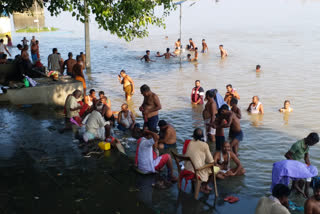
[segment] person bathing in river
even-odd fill
[[[256,72],[260,72],[261,70],[260,71],[261,67],[260,65],[256,65]]]
[[[159,136],[160,138],[158,142],[158,148],[161,149],[165,149],[169,148],[176,147],[176,132],[173,126],[169,124],[164,120],[160,120],[158,124],[158,125],[160,129]]]
[[[74,66],[77,62],[74,58],[73,60],[73,56],[72,52],[69,52],[68,55],[68,59],[64,61],[63,68],[64,70],[66,67],[67,73],[67,75],[74,76],[73,72],[73,68]]]
[[[238,100],[236,98],[232,98],[230,102],[231,110],[231,111],[235,113],[236,116],[240,119],[241,119],[241,111],[239,107],[238,109],[237,103],[238,105]]]
[[[279,111],[285,113],[294,111],[293,110],[290,106],[290,101],[289,100],[285,100],[284,105],[284,107],[280,109],[279,110]]]
[[[202,49],[201,53],[205,53],[208,52],[208,47],[206,41],[205,43],[205,39],[202,39]]]
[[[142,112],[144,120],[144,130],[147,126],[148,130],[158,133],[157,132],[157,126],[159,118],[158,115],[158,111],[162,108],[160,102],[159,98],[156,94],[151,91],[149,86],[145,84],[140,87],[141,94],[145,97],[144,98],[143,102],[139,109]]]
[[[200,80],[196,80],[195,82],[195,86],[192,90],[191,97],[191,104],[196,104],[194,105],[203,104],[204,90],[200,85]]]
[[[159,57],[161,57],[165,56],[165,59],[170,59],[171,55],[172,57],[176,57],[177,56],[170,53],[170,48],[167,48],[166,50],[166,54],[165,52],[164,54]]]
[[[222,151],[219,151],[214,154],[214,162],[220,169],[220,170],[217,175],[217,178],[224,179],[227,177],[244,175],[245,174],[245,170],[242,166],[236,154],[234,154],[231,150],[231,146],[229,142],[225,141],[223,144]],[[237,165],[235,168],[231,168],[231,161],[232,161]]]
[[[191,62],[192,61],[191,56],[191,54],[187,54],[187,61]]]
[[[191,37],[189,40],[189,46],[186,48],[190,51],[194,51],[196,47],[195,43],[193,41]]]
[[[181,46],[181,43],[180,38],[175,42],[175,46],[174,44],[175,49],[176,49],[180,50]]]
[[[101,99],[101,101],[103,104],[102,112],[101,112],[104,117],[104,118],[106,121],[110,121],[110,125],[114,127],[115,125],[115,118],[111,109],[111,107],[112,106],[108,105],[107,101],[107,97],[105,96],[104,95]]]
[[[254,96],[252,99],[252,103],[250,103],[248,108],[247,111],[252,114],[264,114],[264,111],[262,103],[259,101],[259,97],[258,96]]]
[[[150,52],[148,49],[146,52],[146,56],[145,54],[140,60],[143,60],[144,58],[145,62],[155,62],[155,61],[150,59]]]
[[[224,100],[230,107],[230,102],[232,98],[237,98],[235,99],[240,100],[240,97],[237,91],[234,89],[233,88],[231,84],[228,84],[226,87],[227,91],[224,98]]]
[[[118,120],[118,124],[117,128],[122,131],[131,130],[134,128],[135,122],[135,118],[133,114],[128,108],[128,104],[122,104],[121,109],[120,113],[119,111],[117,122]]]
[[[198,61],[198,49],[196,46],[195,50],[194,59],[193,57],[192,61]]]
[[[228,55],[227,51],[223,48],[223,45],[219,45],[220,55],[221,53],[221,58],[225,58],[227,55],[228,57]]]
[[[221,116],[227,121],[225,122],[227,123],[223,124],[223,128],[231,127],[230,128],[229,133],[229,137],[231,141],[230,144],[234,153],[238,156],[238,150],[240,141],[244,140],[243,139],[243,133],[240,126],[240,120],[233,111],[230,111],[228,105],[223,105],[219,110],[219,115],[223,115]]]
[[[217,106],[215,101],[214,100],[214,92],[210,90],[209,90],[206,92],[205,99],[207,102],[203,111],[203,117],[205,125],[205,140],[209,139],[207,140],[210,142],[215,142],[215,135],[216,131],[214,126],[213,128],[210,124],[214,124],[215,118],[215,116],[217,112]]]
[[[175,182],[177,181],[177,179],[173,174],[173,165],[171,157],[169,154],[164,154],[160,156],[159,156],[154,152],[158,147],[158,140],[159,138],[157,134],[153,132],[148,130],[144,130],[143,135],[137,142],[137,148],[135,160],[135,165],[136,165],[138,169],[144,173],[154,173],[157,171],[159,172],[165,166],[167,166],[167,177],[168,181]]]
[[[319,181],[314,183],[316,184],[313,187],[313,191],[314,195],[305,201],[304,210],[305,210],[305,214],[320,214],[320,183]]]
[[[134,90],[134,83],[130,76],[128,76],[124,70],[121,70],[120,75],[118,75],[118,79],[121,84],[123,84],[123,89],[125,93],[126,100],[128,101],[130,100],[132,95],[133,95],[135,91]]]

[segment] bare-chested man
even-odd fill
[[[306,200],[304,207],[304,213],[307,214],[320,214],[320,183],[318,180],[313,187],[314,196],[313,194],[313,196]]]
[[[205,39],[202,39],[202,51],[200,52],[205,53],[208,51],[208,47],[206,41],[205,43]]]
[[[80,55],[83,67],[82,66],[83,71],[86,67],[86,55],[82,52],[80,52]]]
[[[238,108],[237,103],[238,105],[238,100],[236,98],[232,98],[230,102],[231,110],[232,111],[234,112],[239,119],[241,119],[242,116],[240,108]]]
[[[193,41],[191,37],[189,40],[189,51],[194,51],[196,47],[195,43]]]
[[[236,115],[234,112],[230,111],[228,105],[225,104],[221,106],[221,107],[219,110],[219,115],[223,115],[221,116],[228,122],[222,126],[225,128],[230,127],[229,133],[229,137],[231,141],[231,146],[234,153],[238,156],[238,150],[240,141],[244,140],[243,139],[243,133],[240,126],[240,120]]]
[[[181,44],[180,37],[175,43],[174,47],[175,46],[174,48],[177,49],[177,47],[180,51]]]
[[[30,62],[29,53],[28,55],[28,50],[29,46],[28,45],[24,45],[26,46],[23,46],[23,48],[21,52],[21,57],[24,61],[29,62]]]
[[[236,154],[231,151],[231,147],[229,142],[225,141],[223,144],[222,151],[217,151],[214,155],[214,162],[220,169],[219,173],[217,174],[217,178],[224,179],[227,177],[244,175],[245,174],[245,170],[242,166],[239,159]],[[231,168],[231,160],[237,165],[235,168]]]
[[[216,129],[209,125],[212,124],[215,122],[215,116],[217,112],[217,106],[215,101],[214,100],[214,92],[210,90],[206,91],[205,99],[207,102],[203,111],[203,117],[205,125],[205,139],[208,139],[209,142],[215,142],[215,135],[216,131]]]
[[[158,116],[158,112],[161,108],[160,100],[159,99],[157,95],[151,91],[148,85],[142,85],[140,88],[141,93],[144,97],[143,103],[142,104],[139,109],[142,113],[144,118],[144,128],[148,127],[148,130],[155,132],[157,132],[157,126],[159,118]]]
[[[170,59],[171,55],[172,57],[176,57],[177,56],[170,53],[170,49],[168,48],[167,47],[166,51],[167,52],[162,55],[158,57],[162,57],[165,56],[165,59]]]
[[[105,120],[108,121],[110,121],[110,125],[114,126],[115,124],[115,119],[113,113],[111,109],[111,107],[107,102],[107,98],[108,97],[104,96],[101,98],[101,102],[103,103],[102,115],[103,115]]]
[[[125,93],[125,96],[127,101],[131,99],[131,97],[134,93],[135,92],[134,89],[134,83],[130,76],[128,76],[124,70],[121,70],[120,75],[118,75],[118,79],[121,84],[123,84],[123,89]]]
[[[227,56],[228,56],[227,52],[223,47],[223,45],[219,45],[220,55],[221,53],[221,58],[223,58]]]
[[[73,67],[77,62],[74,58],[73,60],[73,56],[72,52],[69,52],[68,55],[68,59],[64,61],[63,70],[64,70],[66,66],[67,71],[67,75],[73,76]]]
[[[159,135],[160,137],[158,143],[158,148],[161,149],[165,149],[169,148],[176,147],[176,132],[173,126],[169,124],[164,120],[160,120],[158,124],[158,125],[160,129]]]
[[[146,50],[146,55],[145,55],[139,60],[143,60],[144,58],[145,62],[155,62],[155,61],[150,59],[150,50]]]
[[[198,49],[196,46],[195,50],[195,54],[193,59],[191,60],[193,61],[197,61],[198,59]]]
[[[235,99],[240,100],[240,97],[237,91],[234,89],[233,88],[231,84],[228,84],[226,87],[227,91],[224,98],[224,100],[230,107],[230,102],[232,98],[237,98]]]

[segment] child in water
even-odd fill
[[[284,107],[278,110],[281,112],[285,112],[284,113],[288,112],[292,112],[293,110],[290,106],[290,101],[289,100],[285,100],[284,105]]]

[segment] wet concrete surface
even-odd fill
[[[66,132],[60,135],[57,130],[63,126],[62,110],[50,108],[43,106],[1,106],[0,111],[1,120],[0,143],[0,213],[10,214],[31,213],[75,213],[79,214],[86,213],[238,213],[239,209],[243,213],[253,213],[257,200],[241,194],[239,189],[227,185],[230,181],[218,181],[219,196],[215,201],[214,192],[209,195],[200,194],[199,200],[194,200],[190,183],[185,192],[179,192],[175,184],[164,190],[155,189],[152,185],[156,180],[156,175],[140,175],[133,169],[133,162],[135,147],[135,143],[131,142],[128,151],[129,157],[114,150],[109,151],[100,158],[86,158],[82,156],[81,151],[78,147],[78,142],[74,141],[72,132]],[[222,199],[230,194],[238,196],[241,200],[235,204],[228,204]]]

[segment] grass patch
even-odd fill
[[[25,28],[21,29],[15,31],[18,33],[36,33],[38,32],[38,28],[34,27],[30,28],[32,27],[26,27],[28,28]],[[52,28],[46,27],[42,27],[44,28],[39,28],[39,32],[47,32],[60,30],[58,28],[50,27]]]

